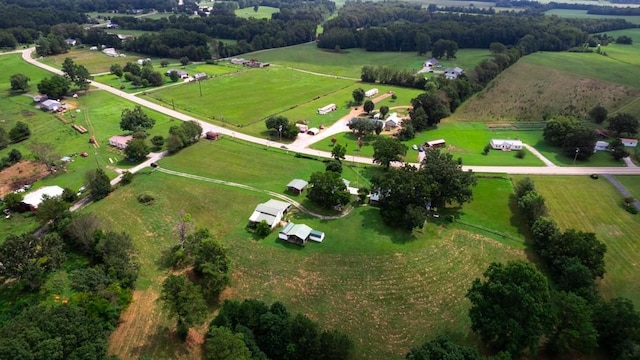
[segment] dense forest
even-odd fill
[[[347,3],[340,11],[338,16],[327,21],[324,25],[324,33],[318,38],[318,46],[322,48],[333,49],[338,45],[341,49],[359,47],[372,51],[415,51],[421,42],[428,42],[442,39],[455,41],[462,48],[488,48],[492,42],[498,42],[508,45],[523,45],[525,54],[540,50],[549,51],[561,51],[586,43],[589,33],[601,32],[634,27],[636,26],[623,20],[609,19],[566,19],[527,14],[511,13],[489,16],[480,16],[468,14],[436,13],[417,5],[402,3]]]

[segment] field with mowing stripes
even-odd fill
[[[604,178],[594,180],[586,176],[579,177],[559,176],[532,176],[538,192],[544,196],[551,216],[559,225],[562,229],[571,228],[583,231],[594,232],[603,243],[607,244],[606,265],[606,274],[598,287],[607,298],[619,296],[627,297],[635,303],[636,307],[640,306],[640,283],[636,281],[640,266],[637,257],[640,252],[640,242],[637,235],[640,224],[640,215],[633,215],[624,210],[622,206],[622,195]],[[637,191],[637,186],[633,188]],[[517,179],[522,177],[513,177]]]

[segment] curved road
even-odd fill
[[[557,166],[535,167],[491,166],[463,166],[464,171],[471,170],[475,172],[519,174],[564,175],[614,174],[615,175],[640,175],[640,167],[561,167]],[[236,132],[230,129],[215,125],[146,100],[124,92],[107,85],[92,81],[90,85],[126,99],[132,102],[183,121],[197,120],[205,132],[212,131],[266,146],[280,146],[284,144]],[[24,60],[36,66],[57,74],[62,74],[63,71],[42,63],[31,57],[36,48],[30,48],[20,51]],[[331,158],[330,152],[315,150],[305,147],[295,147],[294,151],[315,156]],[[372,158],[353,156],[348,156],[346,160],[360,163],[371,164]]]

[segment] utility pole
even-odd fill
[[[579,153],[580,149],[578,148],[576,148],[575,156],[574,157],[573,164],[575,165],[577,157]]]
[[[198,80],[199,87],[200,97],[202,97],[202,95],[201,82],[202,81]]]

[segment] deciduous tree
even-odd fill
[[[548,348],[554,353],[567,353],[572,350],[576,350],[585,353],[589,353],[597,347],[597,332],[593,323],[591,307],[585,299],[573,293],[560,292],[554,294],[553,299],[554,328],[549,336]]]
[[[589,112],[589,116],[595,123],[600,124],[604,122],[607,118],[608,116],[608,110],[604,107],[600,105],[595,105]]]
[[[619,135],[635,136],[637,134],[638,130],[639,123],[637,118],[631,114],[625,113],[618,113],[608,119],[609,124],[606,129],[613,131]]]
[[[66,77],[59,75],[53,75],[52,77],[43,79],[37,86],[40,93],[45,94],[52,98],[58,99],[64,97],[69,91],[71,87],[71,80]]]
[[[333,146],[331,153],[332,156],[336,161],[341,162],[341,160],[345,159],[346,153],[346,147],[339,144],[337,144]]]
[[[440,208],[447,204],[451,204],[455,202],[461,205],[472,200],[472,187],[476,185],[477,181],[475,175],[470,171],[463,171],[461,164],[454,160],[451,154],[442,152],[438,149],[429,148],[425,150],[423,159],[420,170],[427,178],[432,187],[429,196],[433,206]]]
[[[365,112],[370,113],[374,110],[375,106],[375,105],[372,100],[368,100],[364,102],[363,109]]]
[[[17,121],[15,125],[9,132],[9,137],[11,141],[15,143],[18,142],[25,140],[31,135],[31,132],[27,124],[23,122],[19,121]]]
[[[126,148],[125,146],[124,152],[128,159],[131,159],[135,161],[139,161],[145,159],[150,151],[150,150],[144,139],[138,139],[134,138],[128,142]]]
[[[211,326],[207,335],[204,347],[205,349],[204,360],[252,360],[252,355],[251,353],[245,344],[243,334],[239,333],[234,333],[226,327],[221,327]]]
[[[155,120],[151,118],[145,113],[139,105],[136,105],[133,110],[129,109],[123,109],[121,116],[120,127],[122,130],[134,132],[141,131],[146,131],[152,128],[155,124]]]
[[[550,307],[550,295],[546,278],[532,264],[522,261],[516,261],[505,264],[492,263],[484,274],[484,280],[475,279],[467,295],[472,305],[469,312],[472,324],[472,330],[480,335],[485,344],[496,351],[507,351],[514,357],[519,357],[526,348],[532,354],[536,353],[540,339],[547,330],[551,324]]]
[[[160,298],[163,303],[164,308],[168,311],[170,317],[177,318],[177,330],[182,339],[186,339],[189,328],[201,324],[205,319],[207,312],[207,307],[201,291],[200,287],[192,283],[183,275],[169,275],[163,283]]]
[[[230,260],[226,254],[226,250],[220,242],[212,239],[204,239],[196,250],[194,262],[194,271],[200,277],[199,282],[206,300],[216,300],[219,295],[231,282],[230,271]]]
[[[350,195],[342,179],[340,174],[332,171],[328,171],[324,172],[316,172],[312,174],[309,183],[309,189],[306,196],[312,201],[321,206],[330,209],[337,205],[345,205],[349,203],[350,199]]]
[[[49,272],[59,267],[65,261],[65,255],[63,251],[63,244],[62,240],[56,232],[38,237],[31,234],[19,235],[9,235],[0,246],[0,275],[6,279],[13,279],[19,281],[25,281],[31,289],[37,289],[43,282]]]
[[[105,197],[112,191],[112,187],[109,179],[104,170],[100,169],[93,169],[87,171],[85,176],[86,186],[95,200],[99,200]]]
[[[355,104],[361,104],[363,101],[365,97],[365,92],[362,88],[358,88],[354,90],[353,90],[352,94]]]
[[[27,76],[23,74],[18,73],[11,76],[10,79],[11,89],[12,91],[21,92],[27,92],[29,89],[29,84],[30,78]]]
[[[397,139],[392,137],[379,137],[373,144],[374,152],[373,157],[373,161],[381,165],[387,169],[389,169],[391,162],[399,162],[403,161],[408,148]]]
[[[454,343],[444,336],[440,336],[432,340],[427,342],[419,346],[413,347],[407,354],[405,358],[408,360],[443,360],[447,359],[454,360],[480,360],[484,358],[475,349],[458,345]]]
[[[630,300],[623,298],[615,298],[608,301],[602,301],[595,306],[594,311],[594,323],[598,332],[598,341],[601,348],[607,351],[612,358],[617,358],[626,352],[633,354],[634,348],[640,347],[640,313],[634,309],[634,305]]]

